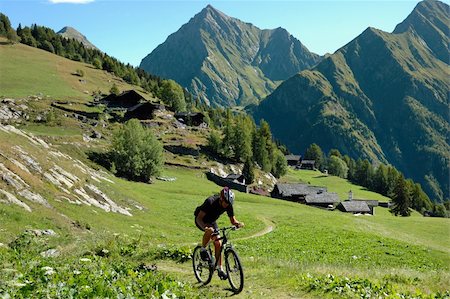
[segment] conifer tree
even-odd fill
[[[244,163],[243,169],[242,173],[245,179],[247,185],[248,184],[252,184],[254,181],[255,176],[254,171],[254,167],[253,162],[250,157],[247,157]]]
[[[401,216],[410,216],[410,209],[409,211],[410,203],[410,196],[406,181],[403,175],[399,175],[396,182],[394,189],[392,200],[394,204],[390,211],[396,216],[400,215]]]

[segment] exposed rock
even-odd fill
[[[41,256],[46,258],[55,257],[59,256],[60,254],[60,252],[56,249],[50,249],[46,251],[40,253]]]
[[[30,229],[25,231],[34,234],[32,235],[39,236],[55,236],[57,235],[56,232],[51,229],[42,230],[38,229]]]
[[[23,208],[29,212],[31,212],[32,211],[30,207],[26,204],[23,202],[19,200],[12,194],[8,192],[1,189],[0,190],[0,198],[5,197],[8,202],[15,204],[22,207]],[[3,193],[3,197],[2,195]]]
[[[19,146],[17,145],[12,148],[16,150],[20,153],[19,154],[20,158],[33,170],[39,173],[43,173],[43,171],[40,165],[36,160],[35,158],[30,155]]]
[[[52,206],[39,194],[33,193],[33,192],[27,189],[26,189],[19,191],[18,194],[23,197],[30,201],[35,202],[50,208]]]
[[[162,181],[166,181],[171,182],[176,181],[176,178],[168,177],[157,177],[155,178]]]
[[[30,186],[26,183],[18,176],[7,168],[4,164],[0,163],[0,176],[1,174],[3,180],[17,190],[20,190],[24,188],[29,187]]]
[[[86,185],[84,189],[93,196],[99,201],[103,201],[107,203],[109,206],[112,212],[117,212],[128,216],[132,216],[132,214],[126,209],[119,206],[113,201],[105,194],[95,186],[91,184],[90,185]]]
[[[18,161],[14,159],[10,159],[11,162],[22,170],[30,174],[30,172],[27,167]]]

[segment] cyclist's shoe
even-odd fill
[[[211,262],[211,258],[209,253],[207,249],[205,248],[201,248],[200,253],[201,258],[202,260],[207,262]]]
[[[226,280],[228,277],[227,273],[223,271],[223,270],[219,268],[218,270],[217,268],[218,275],[221,280]]]

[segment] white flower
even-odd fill
[[[81,274],[81,271],[77,270],[74,270],[73,273],[74,275],[78,275]]]
[[[80,262],[91,262],[91,259],[87,258],[80,258]]]
[[[45,271],[44,275],[54,275],[52,274],[56,273],[55,270],[51,267],[46,266],[41,268],[41,269]]]

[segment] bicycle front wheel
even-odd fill
[[[213,267],[210,267],[208,261],[203,261],[201,257],[200,252],[202,247],[201,246],[197,246],[194,250],[192,259],[193,263],[193,266],[194,274],[199,283],[201,283],[205,285],[209,283],[211,281],[213,274]]]
[[[225,251],[225,261],[228,278],[231,288],[235,294],[239,293],[243,290],[244,284],[244,277],[243,268],[239,258],[235,250],[233,249],[229,249]]]

